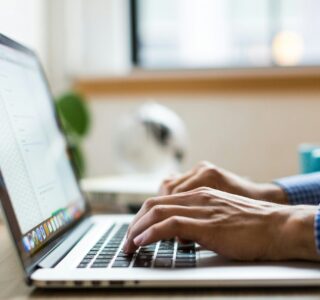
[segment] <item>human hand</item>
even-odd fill
[[[204,161],[199,163],[191,170],[183,175],[170,178],[164,181],[160,189],[160,195],[169,195],[188,191],[200,187],[208,187],[254,199],[268,201],[283,204],[287,204],[288,202],[284,191],[279,186],[270,183],[260,184],[250,181],[231,172],[218,167],[208,162]]]
[[[263,201],[258,201],[208,188],[200,188],[187,192],[148,199],[137,214],[129,228],[124,249],[127,253],[133,252],[139,247],[159,241],[176,237],[182,240],[191,240],[206,248],[231,259],[251,261],[256,260],[279,260],[296,259],[319,260],[314,239],[314,217],[318,207],[311,206],[290,206],[271,203]]]

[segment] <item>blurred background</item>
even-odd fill
[[[200,160],[207,160],[238,173],[260,181],[298,173],[297,146],[303,142],[316,143],[320,141],[320,20],[319,16],[320,2],[315,0],[103,0],[0,0],[0,32],[29,46],[37,51],[46,70],[54,95],[57,99],[70,92],[82,95],[85,108],[90,116],[90,127],[81,141],[82,152],[86,165],[83,176],[96,177],[121,173],[116,151],[119,122],[147,102],[155,102],[168,108],[177,114],[184,124],[187,135],[181,169],[186,170]]]

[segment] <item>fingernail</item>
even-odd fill
[[[124,251],[126,251],[128,246],[128,242],[126,240],[123,246]]]
[[[140,246],[142,244],[144,236],[143,238],[143,234],[142,234],[138,236],[134,239],[134,243],[136,246]]]

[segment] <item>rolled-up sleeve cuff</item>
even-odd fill
[[[314,228],[315,238],[316,247],[319,255],[320,255],[320,211],[318,210],[317,214],[315,216]]]
[[[284,190],[287,195],[289,203],[293,205],[306,204],[312,205],[316,205],[320,204],[320,172],[316,172],[318,173],[314,173],[302,175],[298,175],[275,180],[274,183],[280,186]]]

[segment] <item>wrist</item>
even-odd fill
[[[315,225],[314,227],[315,216],[318,211],[318,206],[300,205],[298,206],[285,206],[279,211],[280,219],[281,219],[279,231],[274,233],[277,237],[276,242],[277,245],[276,250],[280,259],[298,259],[320,261],[320,256],[317,250],[315,236]]]
[[[270,202],[281,204],[289,204],[288,199],[286,194],[284,190],[279,186],[275,184],[271,183],[266,183],[262,184],[258,184],[257,187],[257,199],[264,200]]]

